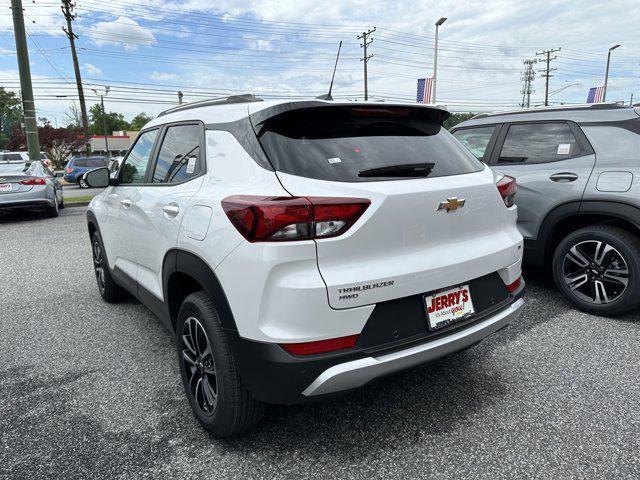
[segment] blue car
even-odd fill
[[[63,177],[66,182],[72,184],[77,183],[82,188],[89,188],[89,186],[82,178],[85,172],[96,168],[108,166],[109,161],[106,157],[98,156],[93,156],[91,157],[72,157],[68,162],[65,169],[65,172]]]

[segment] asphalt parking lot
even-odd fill
[[[261,425],[243,436],[222,441],[211,438],[199,427],[184,398],[171,336],[145,308],[132,300],[115,306],[102,303],[95,286],[83,208],[64,209],[58,219],[45,219],[36,214],[0,215],[0,478],[437,478],[640,478],[640,313],[606,320],[572,310],[540,272],[526,272],[529,286],[525,314],[517,323],[470,350],[370,386],[342,398],[307,406],[271,407]]]
[[[68,198],[81,197],[92,195],[93,196],[99,194],[104,188],[92,188],[84,189],[76,185],[65,185],[63,188],[65,198],[70,199]]]

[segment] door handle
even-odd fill
[[[163,212],[169,216],[173,217],[177,216],[180,210],[178,205],[174,203],[171,203],[166,205],[162,208]]]
[[[126,198],[122,200],[120,202],[123,208],[128,209],[131,205],[132,203],[130,199]]]
[[[549,177],[551,181],[558,182],[572,182],[578,179],[578,175],[574,173],[570,172],[560,172],[562,173],[557,173],[553,174]]]

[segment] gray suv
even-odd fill
[[[454,127],[451,133],[481,160],[499,172],[516,178],[519,187],[516,199],[519,214],[518,225],[525,239],[525,262],[532,265],[550,267],[557,285],[578,308],[599,315],[617,315],[640,306],[640,109],[610,104],[592,105],[521,110],[512,112],[479,115]]]

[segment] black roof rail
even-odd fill
[[[168,114],[195,108],[218,105],[242,103],[260,102],[264,100],[252,94],[242,94],[240,95],[236,95],[225,97],[212,98],[176,106],[161,112],[158,117]]]
[[[503,115],[512,115],[532,113],[552,112],[557,111],[572,111],[589,109],[590,110],[602,110],[628,108],[630,108],[617,102],[613,102],[609,103],[601,103],[572,105],[562,105],[546,107],[535,107],[509,111],[502,111],[490,113],[481,113],[471,118],[470,120]]]

